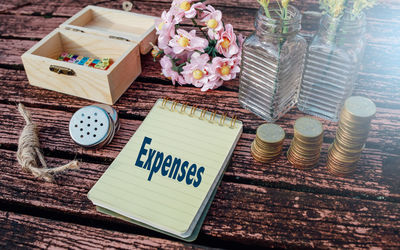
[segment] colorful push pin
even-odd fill
[[[97,63],[101,62],[100,61],[99,59],[95,59],[87,66],[91,67],[95,67]]]
[[[108,58],[103,58],[102,61],[104,65],[109,65],[110,63],[110,59]]]
[[[61,55],[62,58],[63,56],[63,58],[68,56],[68,53],[67,52],[63,52]]]
[[[98,69],[104,69],[104,67],[103,62],[98,62],[100,63],[97,63],[94,67]]]
[[[81,65],[86,65],[84,64],[88,61],[89,57],[83,57],[79,62],[78,64]]]
[[[73,55],[70,60],[70,61],[68,62],[73,63],[75,62],[77,57],[79,56],[77,55]]]
[[[80,60],[84,59],[83,58],[83,56],[78,56],[75,61],[74,63],[77,64],[79,64]]]
[[[93,59],[91,58],[89,58],[85,63],[85,64],[83,65],[88,66],[92,63]]]

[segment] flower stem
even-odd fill
[[[199,29],[210,43],[210,39],[207,34],[208,33],[203,32],[205,31],[201,29],[202,27],[198,25],[195,19],[193,18],[191,19],[195,27],[199,28]]]

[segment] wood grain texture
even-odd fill
[[[245,181],[263,185],[285,187],[302,190],[318,189],[315,191],[354,197],[359,195],[371,199],[385,198],[400,201],[400,192],[393,192],[397,183],[388,177],[387,171],[395,172],[396,168],[388,170],[384,165],[385,151],[367,148],[358,164],[359,168],[354,175],[348,178],[340,178],[329,174],[324,166],[329,144],[324,143],[320,166],[310,171],[297,170],[289,164],[283,155],[278,162],[271,164],[261,164],[254,161],[250,153],[250,144],[254,138],[253,134],[244,133],[241,138],[233,154],[232,161],[225,175],[237,179],[244,179]],[[62,153],[85,159],[92,157],[100,161],[104,158],[109,163],[115,158],[142,122],[128,119],[121,119],[121,129],[109,146],[99,150],[85,150],[74,144],[68,133],[69,120],[73,113],[69,112],[34,108],[30,108],[34,120],[40,128],[40,137],[43,149],[50,154],[56,155]],[[15,106],[0,104],[0,120],[4,121],[0,126],[0,138],[3,143],[16,148],[19,132],[24,125],[22,118],[15,114]],[[285,140],[285,152],[289,146],[290,140]]]
[[[202,92],[197,89],[192,87],[180,86],[172,87],[168,84],[156,84],[151,81],[146,83],[140,82],[135,82],[120,99],[117,104],[121,116],[129,118],[140,117],[145,117],[157,99],[168,96],[172,99],[183,102],[202,104],[201,107],[211,110],[216,110],[221,113],[236,114],[245,124],[245,129],[254,132],[257,127],[264,122],[249,111],[242,109],[237,100],[238,93],[235,91],[216,90],[211,92]],[[92,102],[70,96],[64,95],[58,93],[37,88],[28,85],[27,81],[23,81],[24,77],[22,71],[4,70],[0,70],[0,100],[11,102],[23,102],[28,104],[39,105],[43,104],[43,96],[47,106],[60,106],[72,110],[76,110],[84,105],[88,105]],[[400,148],[400,135],[397,128],[400,124],[400,109],[378,108],[377,118],[373,120],[372,127],[368,141],[368,146],[383,150],[392,153],[398,153]],[[281,119],[277,123],[283,126],[286,132],[290,135],[293,131],[293,125],[295,120],[304,114],[294,108],[286,116]],[[319,119],[323,124],[326,131],[325,138],[331,140],[335,137],[336,124],[325,120]],[[363,91],[360,87],[360,94],[371,97],[372,101],[378,101],[383,99],[375,99],[368,93],[376,93],[372,91]]]
[[[63,1],[16,0],[0,2],[0,158],[0,210],[19,211],[28,215],[0,211],[0,245],[23,247],[121,247],[166,248],[199,247],[178,243],[164,236],[96,212],[86,194],[136,130],[156,100],[168,96],[178,101],[194,103],[221,112],[235,113],[244,121],[245,132],[241,138],[202,229],[200,236],[201,244],[209,245],[216,240],[219,247],[231,241],[238,245],[291,247],[344,248],[400,248],[400,122],[400,32],[400,0],[382,0],[379,5],[368,11],[367,48],[363,67],[354,94],[370,97],[378,105],[378,112],[357,172],[349,178],[341,178],[329,175],[323,166],[327,148],[333,139],[336,123],[323,121],[326,133],[320,166],[310,171],[297,170],[290,166],[284,156],[275,163],[267,165],[254,162],[250,156],[250,144],[254,138],[255,128],[264,122],[237,104],[238,80],[230,81],[217,90],[204,93],[193,87],[171,86],[171,82],[160,76],[160,66],[148,56],[142,57],[143,73],[114,106],[120,111],[122,128],[114,140],[108,147],[95,151],[84,150],[73,144],[68,134],[68,122],[74,111],[93,102],[34,87],[29,85],[20,60],[20,55],[72,15],[89,4],[120,9],[122,1],[67,0]],[[81,161],[82,169],[57,177],[55,184],[43,183],[20,171],[15,158],[19,132],[23,125],[14,105],[20,101],[28,106],[40,128],[40,138],[49,166],[58,166],[76,157]],[[256,0],[208,0],[224,13],[224,22],[231,22],[238,32],[248,36],[252,31],[254,16],[258,7]],[[293,4],[304,13],[302,33],[310,37],[317,29],[319,20],[303,11],[318,11],[318,0],[296,0]],[[159,16],[163,10],[169,8],[170,0],[134,1],[134,12]],[[303,115],[294,108],[278,122],[292,138],[294,120]],[[36,231],[49,236],[50,241],[36,238]],[[31,217],[32,213],[52,219]],[[289,139],[285,141],[285,151],[291,143]],[[63,235],[62,240],[53,240],[58,235]],[[82,236],[87,230],[88,236]]]
[[[358,84],[355,90],[355,94],[367,96],[373,100],[378,106],[383,107],[400,108],[400,86],[398,83],[400,79],[394,76],[370,73],[365,71],[360,73],[358,80]],[[15,39],[0,39],[0,44],[4,45],[0,47],[0,65],[16,68],[22,68],[21,54],[36,43],[36,41],[21,40]],[[160,78],[166,83],[173,84],[168,80],[161,77],[161,68],[158,62],[155,63],[149,54],[145,56],[142,56],[142,64],[143,70],[141,76],[143,82],[143,78],[152,78],[151,80],[155,81]],[[233,91],[238,91],[238,79],[224,83],[223,89]],[[17,72],[24,76],[25,72]],[[21,75],[21,80],[24,79]]]
[[[218,238],[262,246],[321,247],[339,246],[344,247],[378,246],[395,247],[400,245],[399,236],[400,225],[395,223],[400,219],[400,204],[382,201],[371,201],[353,198],[301,192],[236,183],[222,182],[202,228],[201,234]],[[116,225],[120,224],[136,230],[136,226],[127,223],[96,212],[91,202],[87,199],[86,194],[108,166],[100,164],[83,163],[79,171],[71,171],[57,178],[57,183],[43,183],[34,179],[30,174],[21,173],[13,157],[14,152],[0,149],[0,155],[4,159],[0,164],[0,190],[2,194],[0,202],[8,202],[24,204],[24,206],[38,207],[51,212],[63,213],[67,216],[102,221],[110,221]],[[55,158],[46,158],[51,165],[58,165],[68,161]]]
[[[63,222],[37,217],[9,212],[0,211],[0,234],[2,235],[0,243],[0,247],[4,249],[25,249],[29,248],[56,249],[89,249],[112,248],[131,249],[129,248],[152,249],[174,249],[178,248],[193,249],[209,249],[202,247],[173,241],[169,240],[108,230],[76,224]]]

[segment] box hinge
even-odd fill
[[[117,36],[110,35],[109,38],[114,39],[128,41],[129,43],[130,40],[126,38]]]
[[[65,29],[73,31],[78,32],[84,33],[84,31],[79,29],[67,27]]]

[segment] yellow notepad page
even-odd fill
[[[88,197],[94,204],[164,231],[184,237],[190,236],[207,202],[223,173],[242,131],[242,122],[238,121],[233,123],[230,118],[224,119],[218,114],[213,121],[211,112],[205,113],[198,109],[194,112],[190,105],[184,109],[180,103],[174,107],[172,102],[163,103],[163,99],[159,99],[153,107],[141,125],[114,161],[90,191]],[[219,121],[224,121],[224,126],[219,125]],[[198,118],[204,115],[203,119]]]

